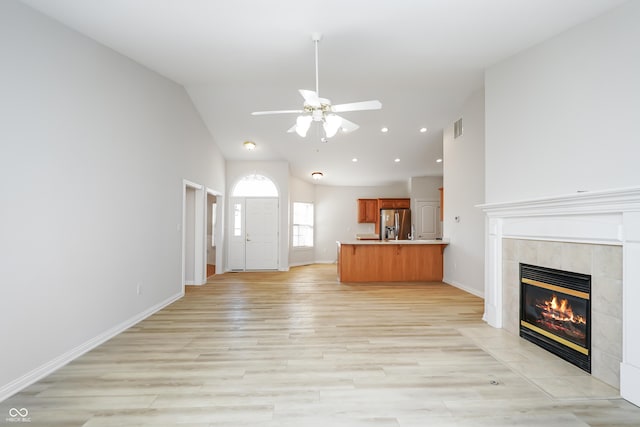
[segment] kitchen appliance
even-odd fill
[[[407,240],[410,238],[411,228],[411,213],[410,209],[404,208],[399,209],[380,209],[380,240],[386,240],[390,239],[395,240]]]

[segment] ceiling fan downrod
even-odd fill
[[[314,32],[313,34],[312,32],[312,41],[314,42],[315,50],[315,79],[316,87],[315,85],[316,93],[319,98],[319,63],[318,58],[319,60],[318,51],[318,43],[322,38],[322,34],[318,32]]]

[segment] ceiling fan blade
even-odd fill
[[[382,109],[382,104],[377,100],[369,100],[371,101],[366,101],[350,103],[334,105],[330,108],[334,112],[345,112],[352,111],[371,110]]]
[[[320,107],[321,105],[320,99],[315,91],[306,90],[300,89],[299,91],[305,101],[305,104],[310,106],[313,107]]]
[[[282,114],[295,114],[293,113],[299,114],[303,113],[303,110],[276,110],[272,111],[263,111],[253,112],[250,114],[255,116],[259,115]]]
[[[360,126],[348,120],[341,117],[342,121],[340,128],[341,128],[342,132],[347,133],[357,130]]]
[[[287,130],[287,133],[294,133],[296,130],[297,124],[294,124],[292,127]]]

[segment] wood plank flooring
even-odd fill
[[[180,426],[184,427],[227,426],[303,427],[326,426],[420,427],[427,426],[640,426],[640,408],[617,397],[617,391],[510,334],[482,323],[483,300],[442,283],[348,285],[336,283],[336,265],[315,265],[274,273],[229,273],[212,277],[205,287],[189,287],[185,297],[4,402],[0,403],[0,424],[17,425],[7,420],[9,408],[28,408],[32,426]]]

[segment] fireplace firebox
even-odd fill
[[[591,369],[591,276],[582,274],[536,266],[520,263],[520,336],[551,352],[590,373]]]

